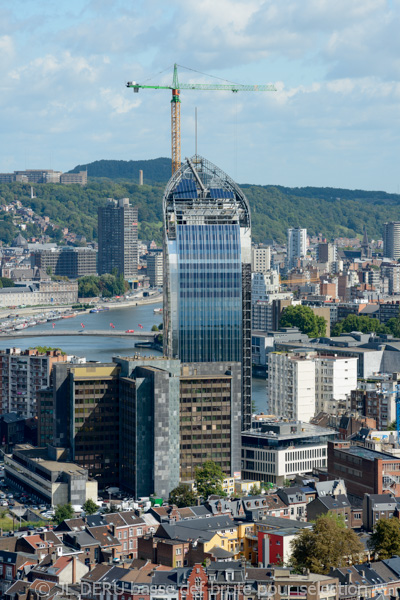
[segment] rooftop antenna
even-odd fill
[[[195,156],[197,156],[197,146],[198,138],[197,121],[197,107],[195,107]]]

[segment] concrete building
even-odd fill
[[[293,293],[289,292],[280,292],[282,293],[270,294],[267,300],[262,300],[252,301],[252,330],[262,331],[266,332],[271,331],[278,331],[280,318],[283,309],[292,304]]]
[[[128,198],[124,198],[117,200],[109,199],[105,207],[99,207],[98,212],[98,274],[113,273],[116,269],[117,273],[122,273],[126,279],[136,279],[138,275],[138,237],[137,233],[138,219],[138,212],[137,208],[131,205]]]
[[[270,420],[262,423],[257,427],[248,432],[242,432],[242,477],[246,479],[254,479],[271,482],[281,487],[286,479],[292,479],[299,474],[311,473],[314,468],[327,469],[327,442],[335,437],[335,431],[309,424],[305,422],[291,421]]]
[[[1,413],[15,412],[25,418],[38,417],[36,394],[37,390],[50,385],[53,365],[67,360],[67,356],[58,350],[41,353],[35,349],[30,349],[23,351],[18,348],[10,348],[0,352],[0,391]]]
[[[68,504],[81,506],[89,499],[97,501],[98,492],[97,481],[89,478],[87,470],[71,462],[62,462],[63,448],[38,448],[26,444],[15,447],[12,454],[4,456],[5,480],[17,488],[26,492],[41,501],[54,506]]]
[[[180,383],[180,480],[193,480],[195,476],[195,469],[202,466],[206,460],[212,460],[220,466],[225,474],[232,476],[240,471],[241,397],[241,363],[191,363],[182,365]]]
[[[82,185],[82,186],[87,184],[88,176],[87,171],[81,171],[77,173],[65,173],[61,174],[60,179],[60,183],[65,184],[73,184]]]
[[[337,248],[335,244],[329,243],[319,243],[317,249],[317,258],[318,262],[323,263],[328,263],[329,265],[337,260]]]
[[[70,449],[72,460],[88,470],[90,476],[97,479],[101,488],[122,485],[130,490],[136,497],[149,495],[154,492],[166,498],[179,481],[179,361],[160,358],[127,358],[115,357],[113,363],[103,363],[72,365],[58,365],[54,370],[53,408],[54,412],[53,444]],[[45,435],[48,430],[48,415],[44,414],[38,430]]]
[[[365,493],[376,494],[391,493],[397,498],[400,494],[400,459],[388,453],[378,452],[355,445],[348,441],[330,441],[328,445],[328,461],[327,478],[339,478],[343,479],[349,494],[363,498]]]
[[[337,402],[350,397],[351,391],[357,387],[357,358],[351,357],[340,357],[331,355],[332,356],[320,356],[314,358],[316,383],[315,389],[316,397],[316,413],[323,411],[330,413],[336,413]]]
[[[389,295],[395,295],[400,294],[400,265],[396,263],[389,262],[383,262],[381,265],[380,272],[381,278],[388,278],[388,291]]]
[[[36,267],[52,275],[61,276],[65,276],[73,279],[84,276],[97,274],[97,251],[91,248],[79,247],[56,247],[49,249],[39,249],[31,253],[31,264],[32,268]]]
[[[365,417],[375,419],[377,430],[387,430],[388,426],[396,419],[396,405],[395,400],[397,380],[383,380],[377,377],[375,381],[370,379],[358,381],[357,387],[352,390],[350,394],[350,410],[353,412]]]
[[[384,257],[390,258],[394,260],[400,259],[400,222],[390,222],[384,224],[383,239],[384,247],[383,249]]]
[[[146,259],[147,265],[147,274],[149,278],[149,283],[151,287],[163,287],[164,276],[163,271],[164,265],[163,254],[162,250],[154,250],[149,252]]]
[[[185,161],[166,186],[163,201],[165,273],[164,292],[164,349],[167,356],[180,359],[182,363],[240,363],[242,370],[242,404],[241,411],[243,428],[249,428],[251,423],[251,225],[249,204],[242,190],[220,169],[202,157],[197,155]]]
[[[133,359],[114,357],[114,361],[120,367],[119,390],[119,479],[120,485],[130,490],[135,497],[148,496],[153,493],[167,499],[170,491],[179,484],[180,442],[179,436],[180,426],[179,409],[180,361],[161,358],[137,358]]]
[[[287,231],[287,262],[289,269],[296,265],[295,264],[296,260],[305,256],[307,251],[307,230],[298,227],[296,228],[289,228]]]
[[[259,301],[269,301],[271,294],[279,294],[280,288],[279,275],[277,271],[269,270],[262,273],[256,272],[252,272],[252,303],[256,303]]]
[[[63,281],[41,281],[23,285],[16,285],[15,287],[3,288],[0,289],[0,307],[19,306],[31,306],[57,304],[75,304],[78,300],[78,286],[77,282]]]
[[[267,247],[252,247],[251,251],[252,255],[252,273],[264,273],[269,271],[271,267],[271,249],[268,245]]]
[[[307,355],[290,355],[273,352],[268,355],[268,370],[267,391],[270,413],[281,417],[285,416],[291,420],[300,420],[309,421],[315,414],[316,393],[315,388],[315,361]]]

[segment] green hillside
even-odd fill
[[[279,186],[256,186],[247,184],[242,186],[251,206],[253,239],[257,242],[273,239],[279,242],[286,241],[286,227],[302,225],[311,234],[321,233],[328,238],[361,234],[365,223],[370,238],[382,239],[383,222],[400,219],[400,196],[395,194],[326,188],[287,188]],[[30,206],[37,214],[50,217],[51,221],[91,240],[97,238],[97,206],[104,205],[109,197],[117,198],[128,197],[138,206],[141,239],[154,239],[160,243],[162,238],[162,199],[165,183],[156,183],[140,186],[135,182],[128,180],[96,179],[90,179],[87,186],[51,184],[35,184],[36,198],[30,199],[30,186],[22,183],[0,184],[0,204],[6,204],[19,199],[24,206]],[[0,240],[8,244],[19,230],[12,225],[12,215],[2,212],[0,216]],[[30,226],[26,235],[35,235],[37,230]],[[52,239],[60,240],[60,233],[56,233]],[[108,162],[124,162],[120,161],[103,161]]]
[[[137,184],[139,181],[139,171],[142,170],[145,184],[150,184],[163,182],[167,182],[171,176],[171,159],[167,158],[159,158],[155,159],[134,161],[112,160],[101,160],[95,161],[86,165],[79,165],[68,172],[75,173],[86,170],[88,171],[88,177],[105,178],[116,180],[132,180]]]

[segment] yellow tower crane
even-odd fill
[[[178,75],[177,64],[174,65],[173,81],[172,85],[144,85],[133,82],[129,82],[125,85],[136,93],[141,89],[168,89],[172,90],[171,108],[171,140],[172,162],[172,175],[181,167],[181,138],[180,115],[180,90],[213,90],[238,92],[241,91],[277,91],[273,85],[244,85],[231,83],[229,84],[195,84],[191,83],[187,84],[179,84]]]

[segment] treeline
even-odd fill
[[[289,188],[274,186],[242,185],[250,204],[252,215],[252,237],[255,242],[264,242],[272,239],[278,242],[286,242],[287,227],[300,226],[307,228],[309,234],[321,233],[329,239],[342,236],[351,237],[362,234],[365,223],[370,238],[382,239],[383,224],[387,221],[398,220],[400,196],[395,194],[326,188]],[[153,184],[139,186],[136,180],[96,179],[90,180],[87,186],[51,184],[34,184],[36,198],[30,199],[30,185],[21,183],[0,184],[0,204],[8,203],[17,199],[41,216],[48,215],[53,223],[85,237],[89,241],[97,238],[97,208],[104,205],[109,197],[116,198],[128,197],[139,209],[139,235],[141,239],[153,239],[160,245],[162,240],[162,200],[165,184],[155,181],[158,177],[168,179],[163,170],[155,171]],[[6,213],[0,213],[0,241],[8,245],[19,231],[12,223],[12,216]],[[53,232],[49,227],[46,232],[53,240],[62,243],[61,229]],[[36,235],[36,226],[29,226],[24,236]],[[98,161],[91,164],[122,163],[125,161]],[[110,173],[105,166],[101,173]],[[156,159],[160,161],[170,159]],[[129,161],[138,163],[142,161]]]
[[[78,298],[106,297],[121,296],[130,289],[127,281],[125,281],[123,275],[104,274],[100,276],[85,276],[78,279]]]
[[[79,165],[68,172],[75,173],[87,170],[89,177],[93,177],[113,179],[131,179],[138,183],[139,181],[139,171],[143,171],[143,175],[144,183],[151,184],[158,182],[161,183],[166,183],[171,176],[171,159],[167,158],[158,158],[156,159],[131,161],[117,160],[100,160],[84,165]]]
[[[383,325],[378,319],[365,316],[354,315],[350,314],[344,319],[335,324],[335,325],[331,330],[331,336],[339,336],[343,333],[349,333],[356,331],[364,333],[391,334],[395,337],[400,337],[400,316],[394,317],[390,319]]]

